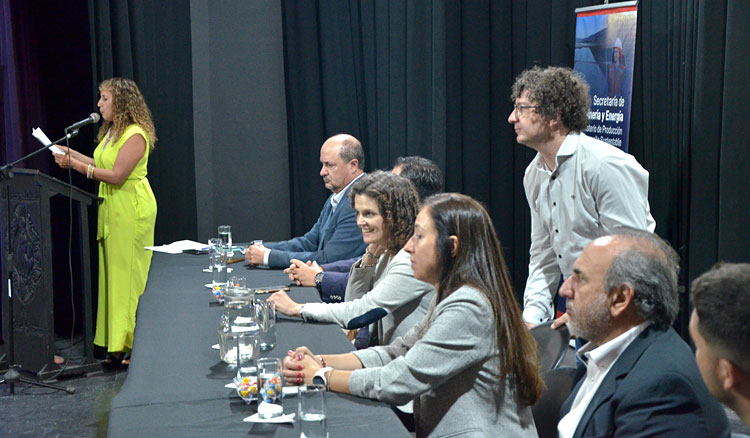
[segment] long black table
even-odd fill
[[[108,425],[108,437],[157,437],[254,436],[299,437],[299,425],[243,423],[242,419],[256,412],[256,404],[246,405],[233,390],[223,386],[231,381],[235,372],[220,360],[218,351],[210,347],[218,342],[217,329],[222,307],[208,305],[214,300],[210,290],[203,285],[211,281],[211,274],[202,272],[207,266],[208,256],[178,255],[154,253],[147,287],[139,302],[134,346],[127,378],[120,392],[112,401]],[[340,394],[326,393],[329,437],[348,436],[409,437],[408,433],[387,404]],[[314,353],[341,353],[352,351],[353,347],[338,326],[330,324],[314,324],[286,318],[279,314],[277,325],[277,347],[273,350],[260,356],[283,357],[289,349],[306,344]],[[289,283],[287,276],[281,271],[248,268],[239,262],[230,266],[235,270],[229,275],[245,275],[248,287],[262,287]],[[317,292],[314,288],[293,287],[289,293],[298,302],[320,302]],[[285,413],[296,412],[297,396],[287,396],[283,402]]]

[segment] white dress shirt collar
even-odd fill
[[[576,152],[579,142],[580,134],[571,132],[566,136],[557,153],[555,157],[567,157],[572,155]]]
[[[366,174],[362,173],[353,180],[343,189],[337,193],[333,194],[331,198],[331,204],[332,208],[331,212],[334,212],[338,204],[342,199],[348,188],[353,184],[360,178]]]
[[[577,353],[578,357],[586,364],[587,368],[593,363],[600,368],[609,368],[630,344],[650,323],[646,321],[632,328],[613,339],[598,347],[596,347],[593,343],[589,342],[580,348]]]
[[[620,356],[627,348],[648,326],[650,322],[646,321],[632,328],[615,338],[600,346],[596,347],[590,342],[578,350],[577,354],[586,367],[586,374],[568,413],[558,422],[558,433],[560,438],[569,438],[573,436],[584,414],[607,374]]]
[[[580,135],[579,133],[568,133],[559,148],[555,156],[555,171],[549,169],[544,159],[540,159],[536,160],[536,167],[540,170],[545,172],[548,174],[553,174],[560,166],[560,164],[576,153]],[[541,153],[536,154],[541,156]]]

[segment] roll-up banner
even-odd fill
[[[586,134],[616,146],[624,151],[628,150],[635,45],[636,41],[637,1],[630,1],[576,9],[577,13],[574,69],[582,74],[589,84],[592,103],[589,112],[589,126],[585,129]]]

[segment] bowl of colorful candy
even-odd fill
[[[248,404],[252,402],[257,400],[257,394],[258,390],[257,385],[257,378],[252,376],[247,376],[245,377],[236,377],[233,379],[235,386],[236,391],[239,397],[243,399]]]
[[[215,297],[219,302],[223,304],[224,302],[225,296],[225,292],[227,287],[226,284],[220,283],[216,283],[218,284],[212,284],[212,291]]]

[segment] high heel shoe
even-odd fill
[[[100,360],[101,365],[109,369],[118,369],[123,366],[123,362],[124,354],[120,352],[108,352],[106,356],[103,360]]]

